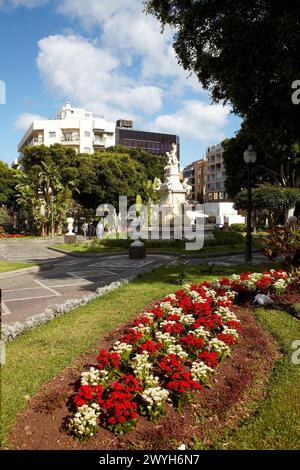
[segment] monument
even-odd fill
[[[197,217],[203,218],[206,217],[202,212],[190,210],[185,210],[188,205],[187,197],[191,192],[192,186],[188,184],[188,180],[186,177],[182,183],[180,177],[180,173],[179,162],[177,154],[177,145],[173,143],[171,152],[167,152],[168,162],[165,168],[165,181],[162,183],[159,179],[157,180],[158,184],[157,189],[160,199],[160,218],[159,222],[162,238],[164,238],[163,234],[164,230],[169,230],[168,227],[171,227],[171,232],[176,233],[177,226],[181,228],[183,221],[185,225],[191,226],[194,224]]]

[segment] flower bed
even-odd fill
[[[20,238],[24,238],[29,236],[31,235],[23,234],[0,234],[0,239],[9,239]]]
[[[97,358],[98,367],[81,373],[81,385],[74,398],[75,413],[69,422],[69,428],[74,435],[82,441],[94,435],[99,427],[103,426],[115,433],[122,434],[134,428],[139,416],[143,415],[156,422],[165,414],[167,402],[180,412],[183,405],[193,400],[193,392],[209,386],[210,378],[221,361],[230,354],[238,339],[241,326],[235,312],[236,308],[233,304],[248,296],[253,296],[260,292],[278,294],[288,289],[291,281],[286,272],[273,270],[266,273],[249,273],[186,287],[168,296],[148,311],[139,316],[110,350],[101,350]]]

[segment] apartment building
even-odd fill
[[[79,153],[88,153],[92,154],[98,149],[110,147],[115,145],[115,122],[106,120],[103,116],[98,116],[81,108],[74,108],[68,101],[58,114],[55,119],[33,121],[20,142],[17,150],[22,154],[23,150],[26,146],[38,146],[43,144],[49,146],[58,143],[74,149]]]
[[[172,145],[174,142],[177,146],[179,160],[180,158],[180,140],[178,136],[172,134],[168,134],[146,131],[137,130],[133,128],[133,122],[128,120],[118,120],[116,124],[116,145],[120,145],[131,148],[140,148],[152,154],[159,155],[164,155],[172,150]]]
[[[179,137],[175,135],[144,131],[133,129],[133,121],[120,119],[116,122],[105,120],[104,116],[98,116],[84,109],[72,107],[69,101],[62,108],[55,119],[41,120],[34,120],[18,145],[18,150],[21,155],[20,159],[22,159],[22,154],[25,147],[42,145],[49,146],[58,143],[73,149],[78,153],[86,153],[93,154],[96,150],[106,148],[117,145],[120,145],[131,148],[140,148],[152,154],[163,155],[172,150],[172,144],[176,143],[178,147],[178,155],[180,158],[180,141]],[[18,160],[13,165],[18,166]]]
[[[187,166],[183,170],[183,177],[188,178],[188,182],[192,187],[192,191],[190,195],[190,200],[193,201],[202,203],[204,202],[205,188],[205,173],[206,163],[205,159],[201,159],[203,160],[198,160],[193,162]]]
[[[225,185],[226,175],[225,166],[223,158],[224,149],[221,143],[216,145],[212,146],[207,149],[205,158],[206,164],[206,170],[205,201],[208,202],[227,202],[229,199],[225,189]]]

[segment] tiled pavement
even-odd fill
[[[17,321],[24,322],[28,317],[42,313],[49,304],[60,304],[71,298],[78,298],[95,291],[96,288],[121,279],[125,279],[162,265],[176,262],[173,257],[160,255],[149,255],[143,260],[130,260],[128,255],[108,255],[104,257],[92,257],[76,258],[47,249],[48,245],[54,243],[47,240],[18,240],[0,241],[0,257],[14,261],[31,261],[50,262],[54,268],[36,273],[27,273],[0,281],[0,288],[2,292],[2,320],[3,324],[13,323]],[[244,263],[244,256],[237,254],[232,256],[226,256],[215,258],[211,257],[209,262],[226,265],[236,265]],[[260,255],[254,254],[254,263],[264,262],[265,258]],[[204,260],[194,258],[189,261],[193,264],[201,264]]]

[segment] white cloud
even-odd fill
[[[140,63],[140,76],[142,80],[158,77],[170,77],[176,79],[176,93],[182,92],[185,86],[201,91],[201,85],[192,78],[187,78],[187,74],[178,64],[172,44],[173,32],[170,27],[166,27],[162,35],[160,24],[153,16],[145,14],[143,10],[144,6],[142,0],[112,0],[108,2],[101,0],[62,0],[57,10],[68,17],[79,19],[85,28],[89,30],[95,26],[99,28],[101,43],[109,47],[113,54],[118,56],[122,62],[128,62],[128,56],[133,62],[138,56]]]
[[[210,105],[200,101],[189,100],[182,103],[185,105],[178,111],[172,114],[166,114],[158,116],[150,126],[151,130],[175,133],[183,137],[199,140],[204,143],[220,140],[225,137],[222,131],[223,127],[227,124],[227,119],[231,110],[228,106],[216,105]]]
[[[18,131],[25,130],[27,130],[30,125],[31,125],[33,121],[37,120],[41,120],[48,119],[44,117],[36,114],[25,113],[21,113],[17,118],[14,123],[14,129]]]
[[[98,47],[81,37],[73,35],[69,36],[56,35],[47,37],[39,41],[39,54],[37,60],[38,66],[49,88],[55,93],[57,98],[62,98],[66,96],[80,104],[88,107],[92,110],[106,114],[118,115],[120,118],[120,113],[136,111],[147,113],[158,112],[162,104],[162,91],[159,87],[148,85],[142,85],[127,77],[119,74],[119,60],[111,54],[110,50]]]

